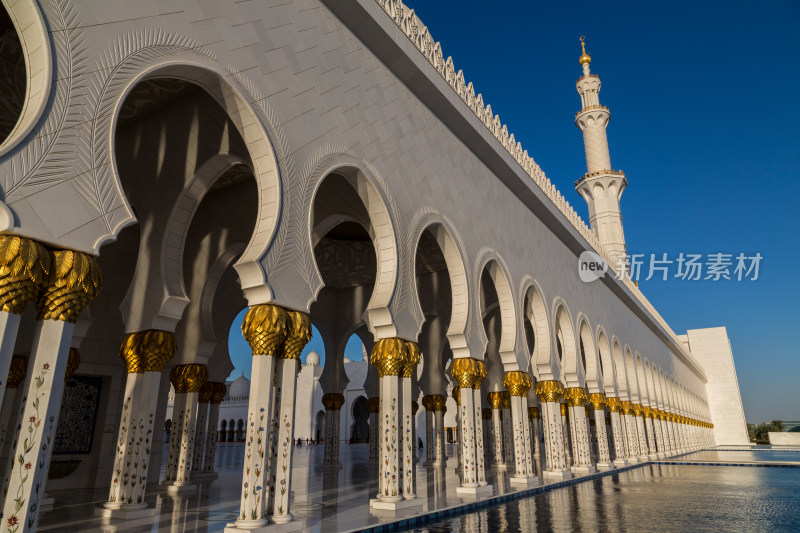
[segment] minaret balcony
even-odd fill
[[[603,170],[587,173],[574,183],[576,188],[577,188],[586,181],[591,180],[596,178],[607,177],[621,178],[625,185],[627,185],[627,181],[625,177],[624,172],[620,170]]]
[[[583,108],[576,113],[575,118],[576,120],[582,114],[590,111],[603,110],[610,114],[609,108],[603,105],[591,105]]]

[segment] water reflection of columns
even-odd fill
[[[630,454],[626,449],[624,422],[620,414],[621,408],[621,403],[619,399],[615,397],[608,397],[606,401],[609,410],[614,451],[613,464],[619,467],[623,467],[629,464],[626,458]]]
[[[572,438],[572,446],[574,461],[573,471],[578,472],[583,474],[596,472],[594,466],[591,462],[587,429],[585,404],[588,399],[588,395],[585,389],[581,387],[566,388],[564,395],[569,407],[569,421]]]
[[[560,382],[552,380],[536,382],[535,392],[540,401],[545,447],[545,452],[547,468],[543,473],[544,477],[558,480],[571,478],[564,453],[564,435],[562,427],[562,420],[560,401],[563,395],[563,387]]]
[[[594,411],[594,418],[598,452],[597,463],[597,467],[603,469],[614,468],[611,461],[607,436],[605,413],[606,396],[601,393],[593,393],[589,395],[589,401]]]
[[[379,444],[380,438],[378,429],[379,423],[380,399],[379,397],[373,397],[368,399],[369,415],[369,460],[377,463],[379,455]]]
[[[20,290],[16,297],[29,301],[34,294],[40,293],[36,304],[38,313],[35,334],[29,359],[29,371],[23,383],[24,397],[20,420],[22,425],[13,455],[15,461],[11,469],[9,486],[3,507],[3,519],[10,530],[21,533],[36,530],[41,502],[53,447],[49,444],[54,437],[64,388],[64,381],[74,326],[81,312],[100,292],[102,281],[101,271],[95,260],[86,254],[65,250],[56,250],[49,254],[39,245],[26,239],[19,239],[17,253],[11,254],[15,247],[8,243],[16,237],[5,237],[4,242],[7,247],[0,274],[5,287],[1,310],[6,326],[0,330],[4,334],[0,342],[6,358],[1,376],[5,377],[10,366],[11,358],[16,330],[10,327],[8,321],[19,321],[19,314],[10,311],[16,303],[13,297],[9,298],[9,290]],[[35,270],[41,277],[40,283],[18,279],[21,272]],[[20,256],[23,244],[32,256]]]

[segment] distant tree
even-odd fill
[[[773,428],[769,431],[778,432],[782,432],[785,430],[784,425],[782,420],[773,420],[771,424]]]
[[[796,432],[800,433],[800,426],[796,426],[789,430],[789,432]]]
[[[746,424],[748,434],[750,441],[754,441],[756,440],[756,436],[755,432],[756,428],[755,424],[749,423]]]

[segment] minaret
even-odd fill
[[[606,131],[610,113],[607,107],[600,105],[599,94],[601,83],[598,75],[590,73],[590,56],[586,53],[583,35],[580,39],[583,52],[578,61],[583,70],[583,76],[577,80],[576,87],[582,102],[582,109],[576,114],[575,123],[583,133],[587,167],[587,172],[575,185],[576,190],[588,203],[590,225],[606,252],[611,256],[612,262],[609,266],[617,272],[626,255],[626,248],[619,202],[627,183],[623,172],[612,170]]]

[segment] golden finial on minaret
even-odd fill
[[[582,65],[587,64],[587,65],[591,63],[591,57],[587,53],[585,49],[585,36],[580,36],[580,40],[582,48],[582,54],[579,59],[579,64]]]

